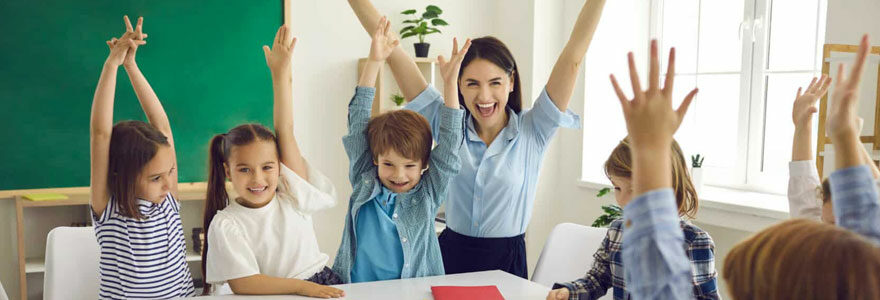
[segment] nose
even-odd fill
[[[477,95],[477,100],[487,100],[491,99],[491,91],[488,86],[489,85],[485,85],[481,87],[478,94]]]

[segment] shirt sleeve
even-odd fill
[[[682,246],[685,242],[683,232],[680,226],[674,197],[671,187],[647,192],[633,199],[624,209],[624,227],[622,254],[625,280],[627,288],[631,293],[633,299],[694,299],[691,265]]]
[[[431,127],[432,133],[438,132],[440,123],[440,115],[441,108],[445,107],[444,99],[441,94],[433,85],[429,84],[420,94],[403,107],[405,109],[417,112],[427,119]]]
[[[877,185],[868,166],[863,165],[838,170],[832,173],[829,179],[832,193],[833,211],[837,225],[862,235],[880,246],[880,205],[878,201]]]
[[[821,221],[821,200],[818,196],[819,188],[821,184],[814,161],[810,160],[803,160],[801,161],[791,161],[789,164],[789,179],[787,197],[788,195],[790,215],[793,218],[804,218]]]
[[[693,270],[694,294],[697,299],[702,300],[717,300],[721,299],[717,287],[717,272],[715,266],[715,246],[714,242],[707,232],[700,230],[694,230],[690,227],[689,232],[685,234],[686,239],[689,240],[687,253]]]
[[[554,284],[552,289],[565,288],[569,290],[569,300],[594,299],[598,299],[606,294],[608,290],[612,287],[613,277],[610,269],[611,261],[611,257],[609,254],[610,244],[609,237],[612,233],[613,228],[610,227],[601,245],[593,255],[594,260],[591,268],[585,275],[585,276],[574,281]]]
[[[92,218],[93,224],[96,226],[100,226],[105,222],[110,219],[116,209],[117,205],[112,197],[107,201],[108,202],[103,212],[99,215],[94,213],[94,209],[92,209],[90,204],[90,214]]]
[[[559,127],[574,128],[580,128],[580,117],[568,108],[565,112],[561,111],[551,99],[545,89],[541,93],[530,110],[524,112],[522,118],[523,122],[524,132],[528,133],[541,145],[545,145],[552,137]]]
[[[453,109],[444,105],[440,108],[441,114],[439,120],[440,122],[438,131],[434,131],[434,137],[437,141],[437,146],[431,151],[429,168],[426,174],[429,179],[429,183],[434,193],[433,202],[434,208],[438,208],[445,199],[449,184],[452,178],[457,175],[461,168],[460,149],[463,144],[463,132],[462,128],[464,111],[460,109]]]
[[[330,208],[336,205],[336,193],[335,188],[331,181],[322,173],[307,162],[306,161],[309,180],[305,180],[285,165],[281,163],[281,179],[278,186],[278,196],[292,202],[298,211],[309,214],[325,209]]]
[[[230,280],[260,274],[259,267],[254,253],[250,247],[240,227],[232,220],[218,213],[211,223],[208,232],[208,243],[207,248],[206,281],[210,284],[222,284]]]
[[[343,138],[343,145],[349,160],[349,178],[352,185],[355,185],[359,179],[361,174],[372,170],[373,163],[366,131],[368,123],[370,119],[371,109],[375,94],[375,88],[358,86],[349,104],[348,121],[348,132]]]

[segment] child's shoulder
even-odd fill
[[[690,244],[710,244],[714,245],[712,238],[709,233],[698,226],[689,221],[681,220],[680,224],[683,231],[686,242]]]

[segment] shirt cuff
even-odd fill
[[[551,99],[545,88],[535,102],[532,108],[535,112],[541,114],[543,118],[550,120],[551,123],[556,124],[561,127],[568,128],[579,129],[581,125],[580,117],[570,109],[568,109],[564,112],[560,111],[556,104]]]
[[[865,165],[861,165],[838,170],[832,173],[829,178],[832,196],[834,215],[837,217],[842,217],[854,213],[858,213],[866,207],[873,205],[877,205],[877,187],[869,167]]]
[[[439,102],[443,103],[443,98],[439,91],[430,83],[422,92],[411,101],[404,106],[405,109],[419,112],[435,102]]]
[[[461,109],[455,109],[448,107],[444,104],[445,105],[441,105],[440,112],[440,122],[439,127],[446,128],[455,131],[462,131],[464,111]],[[432,133],[436,135],[440,133]]]
[[[818,173],[815,162],[812,160],[801,160],[797,161],[791,161],[789,164],[789,173],[791,177],[798,176],[806,177],[813,176],[818,177]]]
[[[639,239],[643,236],[663,232],[677,232],[682,235],[675,197],[671,188],[664,188],[654,190],[644,193],[633,199],[630,203],[626,205],[623,211],[623,219],[626,233],[623,238],[625,245],[627,240]]]

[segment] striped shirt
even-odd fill
[[[101,250],[99,267],[100,273],[100,282],[99,299],[164,299],[193,296],[194,292],[193,280],[186,259],[186,246],[179,211],[179,204],[170,194],[161,204],[155,204],[145,200],[138,200],[138,207],[144,219],[140,220],[120,215],[117,204],[112,198],[104,211],[100,216],[93,214],[96,236]]]
[[[623,219],[617,219],[611,223],[602,245],[593,256],[594,260],[592,269],[588,271],[584,277],[571,282],[554,284],[553,289],[565,287],[570,291],[570,300],[589,299],[598,299],[606,294],[609,288],[613,288],[613,296],[615,300],[634,299],[624,281],[624,269],[622,259]],[[679,225],[684,234],[684,248],[690,261],[692,277],[693,295],[696,299],[720,299],[717,288],[717,274],[714,263],[714,243],[707,232],[687,221],[680,220]]]

